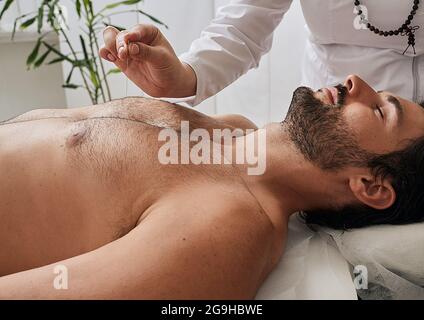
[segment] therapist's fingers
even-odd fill
[[[122,41],[126,43],[133,42],[141,42],[148,45],[153,46],[158,45],[161,39],[162,39],[162,35],[160,31],[156,26],[147,24],[138,24],[132,28],[127,32],[118,37],[122,37]]]
[[[117,67],[123,71],[126,71],[127,62],[119,59],[118,54],[116,48],[116,40],[119,32],[116,28],[109,26],[104,30],[103,35],[105,44],[99,51],[100,57],[106,60],[114,63]]]
[[[140,42],[131,42],[128,47],[129,54],[131,58],[132,59],[138,61],[147,61],[152,55],[152,48]]]
[[[119,32],[117,36],[116,35],[115,46],[117,53],[118,58],[122,60],[126,60],[128,56],[128,50],[127,43],[129,43],[125,41],[124,36],[130,31],[125,30],[120,32]]]
[[[108,61],[113,63],[121,70],[125,72],[127,68],[127,62],[119,59],[112,54],[107,48],[103,47],[102,47],[99,52],[100,57]]]
[[[112,55],[115,59],[118,57],[118,53],[116,47],[116,40],[119,33],[119,30],[111,26],[108,26],[108,27],[104,29],[103,33],[104,43],[104,47],[101,49],[105,48],[105,49],[109,51],[107,53]],[[102,50],[104,55],[105,52],[106,54],[106,50]],[[102,55],[103,58],[107,58],[107,56],[103,57]]]
[[[131,42],[128,46],[128,50],[130,59],[136,61],[147,61],[153,63],[163,63],[166,59],[166,53],[164,49],[159,47],[153,47],[140,42]]]
[[[115,62],[117,60],[116,56],[109,51],[104,45],[99,51],[99,53],[100,57],[106,60],[111,62]]]

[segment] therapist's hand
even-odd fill
[[[131,29],[120,32],[115,28],[109,26],[104,30],[103,35],[105,44],[100,50],[100,56],[104,59],[114,63],[126,76],[145,92],[151,96],[156,97],[166,97],[181,98],[195,95],[197,82],[195,73],[192,68],[178,59],[172,47],[159,29],[152,25],[146,25],[140,24]]]

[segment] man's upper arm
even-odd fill
[[[269,246],[270,233],[261,216],[246,212],[243,219],[240,214],[227,215],[203,210],[195,204],[191,209],[183,208],[178,212],[172,207],[163,207],[147,216],[135,229],[122,238],[91,252],[51,265],[5,277],[0,278],[0,298],[93,299],[232,299],[253,298],[264,276]],[[65,267],[69,278],[67,291],[54,289],[55,269],[56,264]]]

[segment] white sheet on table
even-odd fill
[[[348,262],[353,266],[361,265],[367,268],[368,289],[358,290],[358,295],[363,299],[382,299],[386,300],[391,299],[395,300],[408,299],[424,299],[424,223],[397,226],[389,225],[376,226],[343,232],[326,228],[319,229],[332,236],[341,253]]]
[[[298,216],[294,215],[290,220],[287,245],[284,254],[275,270],[271,273],[259,290],[256,299],[273,300],[280,299],[284,300],[299,299],[344,299],[349,300],[357,298],[355,290],[349,269],[349,265],[336,248],[327,234],[319,232],[314,232],[300,221]]]

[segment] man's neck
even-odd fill
[[[258,150],[258,143],[261,143],[261,130],[265,130],[266,134],[266,169],[264,173],[259,175],[249,175],[247,170],[250,164],[237,164],[243,178],[251,192],[271,219],[275,219],[277,223],[282,223],[281,219],[288,221],[289,216],[294,213],[300,211],[317,208],[321,208],[331,201],[329,198],[329,191],[331,182],[325,174],[318,168],[304,158],[294,146],[282,124],[272,123],[250,134],[255,138],[237,137],[244,141],[244,146],[247,155],[249,147]]]

